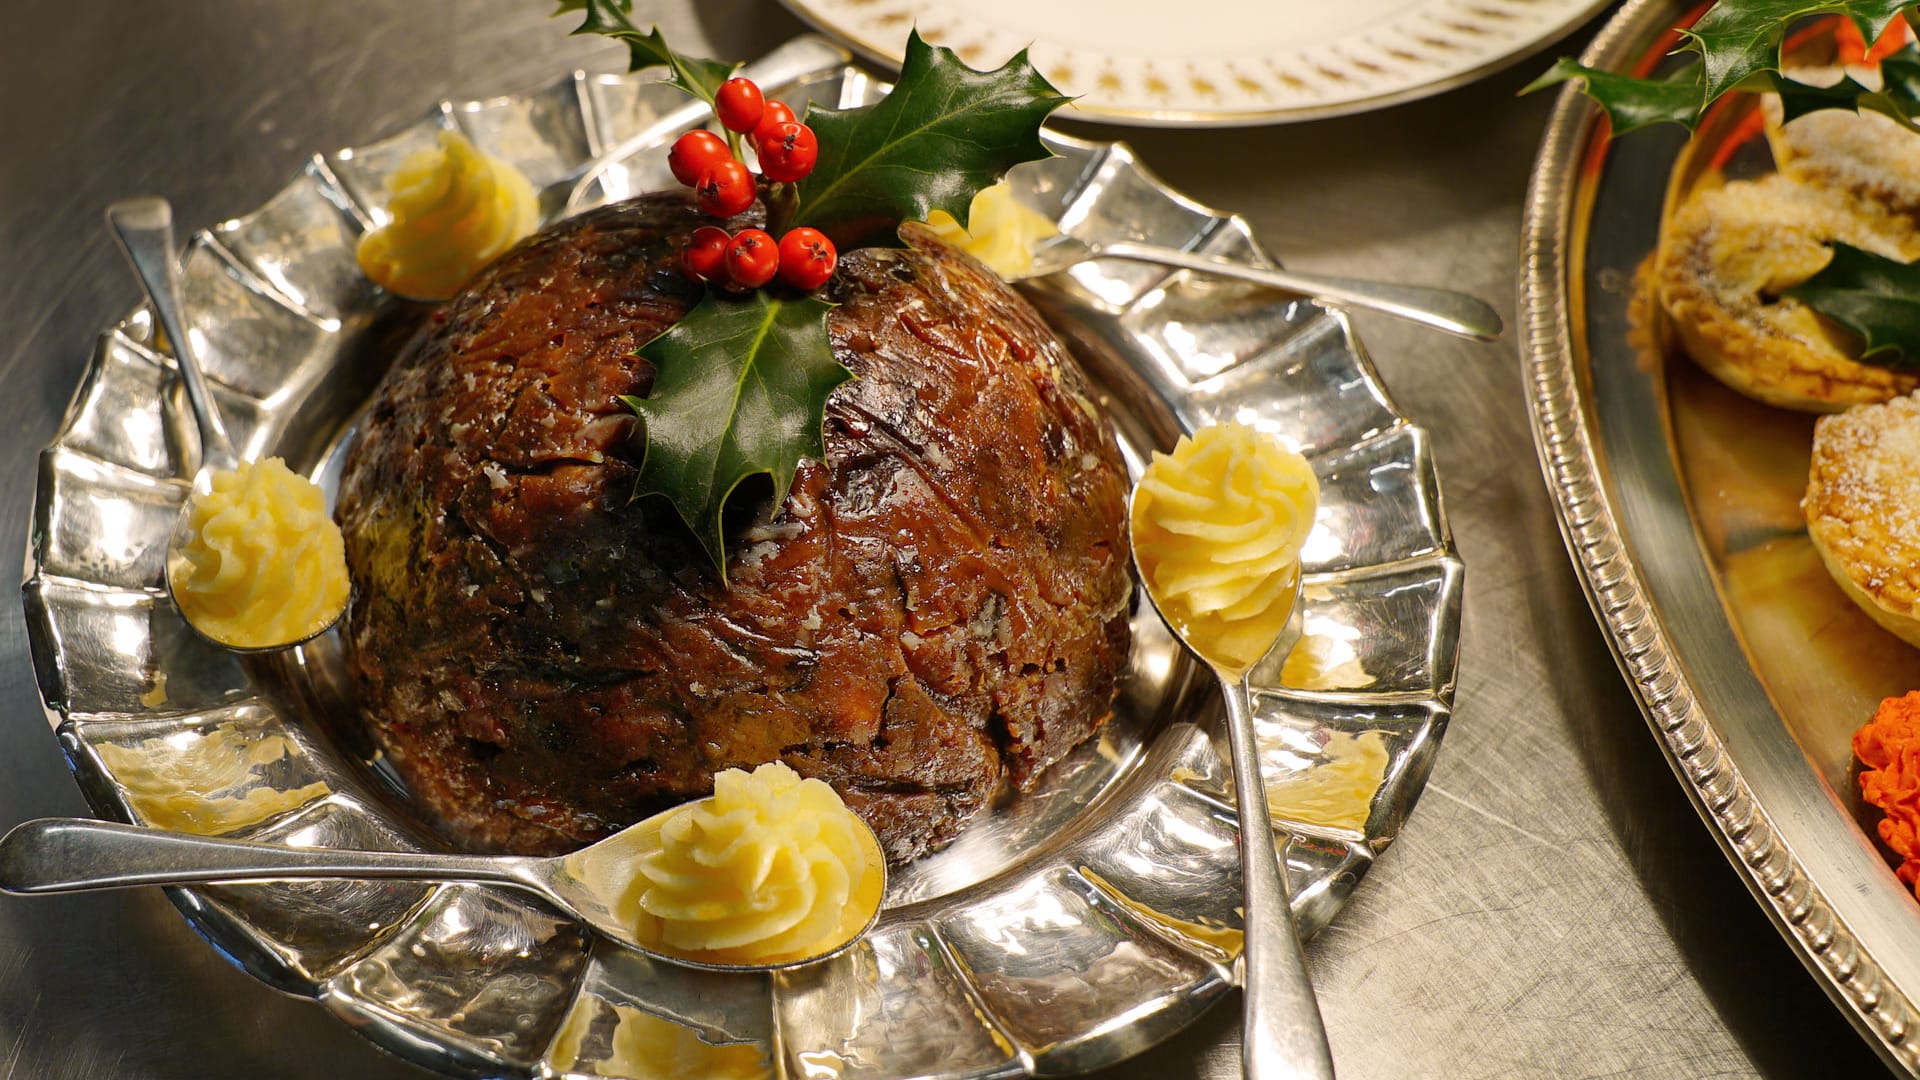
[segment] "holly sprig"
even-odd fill
[[[1829,87],[1802,82],[1785,73],[1785,47],[1794,26],[1815,15],[1842,18],[1863,44],[1880,41],[1897,20],[1920,23],[1920,0],[1719,0],[1689,27],[1680,28],[1682,63],[1665,74],[1641,78],[1605,71],[1563,57],[1522,93],[1570,81],[1603,109],[1615,136],[1660,123],[1677,123],[1693,131],[1713,104],[1738,91],[1777,93],[1786,122],[1825,109],[1880,113],[1917,135],[1920,129],[1920,47],[1909,45],[1882,56],[1878,47],[1865,56],[1878,56],[1880,86],[1876,89],[1848,74]],[[1818,275],[1782,293],[1859,334],[1864,342],[1860,362],[1897,369],[1920,369],[1920,268],[1835,241],[1831,261]]]
[[[877,103],[849,110],[809,109],[808,119],[820,132],[820,163],[799,185],[793,224],[815,227],[845,247],[898,244],[897,227],[903,221],[926,221],[935,209],[966,221],[974,193],[997,182],[1013,165],[1050,156],[1038,133],[1048,115],[1069,101],[1030,64],[1024,49],[995,71],[973,70],[949,50],[929,45],[915,30],[910,32],[896,89]]]
[[[582,24],[572,31],[572,35],[597,34],[622,42],[629,48],[629,72],[636,72],[659,66],[668,67],[667,83],[712,106],[720,87],[739,65],[679,54],[669,47],[657,26],[643,34],[630,20],[631,0],[560,0],[554,18],[576,11],[585,15]]]
[[[1045,118],[1067,100],[1034,69],[1023,51],[994,72],[975,71],[953,54],[912,34],[894,90],[872,105],[846,110],[808,109],[803,122],[726,64],[675,53],[656,27],[643,34],[628,18],[632,0],[560,0],[558,14],[578,12],[586,16],[575,33],[599,33],[627,44],[632,71],[665,66],[669,83],[712,106],[728,139],[698,129],[677,139],[668,161],[676,177],[693,188],[697,206],[722,221],[747,211],[758,195],[768,208],[768,229],[697,228],[680,252],[683,270],[708,285],[704,297],[681,320],[639,350],[656,368],[654,387],[645,398],[623,398],[644,423],[645,446],[634,496],[663,495],[693,533],[725,582],[728,506],[747,478],[763,474],[771,479],[775,506],[784,498],[802,458],[824,456],[824,411],[831,392],[854,374],[835,360],[825,318],[832,305],[811,295],[834,273],[840,248],[899,244],[898,226],[942,208],[962,220],[976,192],[998,181],[1014,165],[1050,154],[1038,135]],[[756,149],[761,185],[740,160],[743,135]]]
[[[1823,15],[1845,17],[1866,42],[1876,41],[1897,18],[1912,18],[1920,0],[1719,0],[1688,27],[1679,28],[1684,63],[1667,74],[1643,78],[1620,75],[1563,58],[1521,91],[1525,93],[1573,81],[1607,113],[1614,135],[1663,122],[1677,123],[1692,130],[1715,102],[1735,91],[1772,91],[1793,99],[1803,112],[1823,108],[1886,110],[1889,100],[1855,82],[1851,90],[1826,88],[1804,83],[1785,75],[1783,51],[1790,29],[1806,18]],[[1916,109],[1888,112],[1908,127]]]

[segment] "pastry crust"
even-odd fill
[[[1755,181],[1740,181],[1694,191],[1664,228],[1655,271],[1659,298],[1688,354],[1714,377],[1739,392],[1773,406],[1812,412],[1835,412],[1855,404],[1885,401],[1920,387],[1920,377],[1859,363],[1851,358],[1858,346],[1847,331],[1780,293],[1817,273],[1830,260],[1830,244],[1837,240],[1906,262],[1920,255],[1920,238],[1911,219],[1850,195],[1777,174]]]
[[[1820,419],[1816,424],[1807,492],[1802,504],[1810,536],[1825,565],[1847,595],[1879,624],[1909,643],[1920,647],[1920,614],[1915,611],[1920,596],[1920,396],[1907,396]]]
[[[1846,193],[1896,213],[1913,214],[1920,209],[1920,139],[1890,118],[1876,113],[1821,109],[1785,123],[1779,96],[1767,93],[1760,103],[1766,117],[1766,134],[1778,171],[1804,183]],[[1878,68],[1813,67],[1792,69],[1789,73],[1795,80],[1812,85],[1832,85],[1846,75],[1871,88],[1880,87]]]

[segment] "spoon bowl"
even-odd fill
[[[499,856],[304,848],[205,837],[87,819],[50,818],[27,821],[0,838],[0,890],[25,896],[141,886],[234,882],[275,882],[332,879],[450,881],[501,885],[532,894],[606,938],[658,960],[685,967],[733,973],[764,973],[812,964],[844,952],[863,937],[878,921],[887,884],[887,866],[876,836],[856,815],[857,833],[879,875],[870,911],[848,912],[841,922],[842,939],[822,943],[808,954],[766,963],[715,963],[665,952],[639,940],[635,928],[617,915],[618,864],[631,835],[657,819],[660,814],[569,855],[549,857]]]
[[[194,535],[190,518],[192,498],[211,491],[213,473],[237,467],[241,462],[195,356],[180,297],[180,279],[170,204],[163,198],[146,196],[116,202],[107,209],[108,222],[142,285],[174,356],[199,436],[199,465],[192,478],[190,498],[182,506],[170,532],[165,561],[165,582],[184,618],[197,635],[220,647],[241,654],[274,653],[306,643],[334,626],[345,611],[344,603],[319,625],[295,639],[248,646],[237,645],[210,634],[195,623],[177,599],[182,595],[183,575],[192,568],[183,551]]]

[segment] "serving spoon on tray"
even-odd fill
[[[1242,1075],[1249,1080],[1335,1080],[1331,1053],[1297,934],[1284,867],[1277,853],[1252,715],[1248,674],[1267,655],[1289,651],[1302,635],[1302,614],[1299,602],[1304,579],[1296,566],[1290,592],[1284,596],[1289,617],[1268,646],[1246,664],[1211,655],[1197,644],[1177,620],[1168,617],[1165,599],[1156,593],[1152,577],[1140,566],[1138,542],[1134,546],[1135,572],[1152,607],[1183,645],[1211,670],[1219,683],[1225,705],[1230,771],[1234,781],[1244,895],[1242,969],[1243,998]],[[1129,506],[1129,520],[1134,522],[1133,504],[1140,498],[1137,486]]]
[[[529,893],[609,939],[657,959],[686,967],[739,973],[776,971],[816,962],[844,952],[868,932],[879,918],[887,881],[886,859],[872,830],[855,814],[856,834],[880,876],[870,910],[848,910],[840,925],[844,936],[822,943],[807,955],[766,963],[713,963],[658,950],[638,940],[636,928],[620,916],[620,862],[632,834],[679,807],[675,807],[568,855],[549,857],[503,856],[295,847],[192,835],[84,818],[44,818],[21,823],[0,839],[0,891],[28,896],[156,885],[281,882],[316,880],[405,880],[495,884]]]
[[[1038,241],[1030,248],[1032,266],[1011,280],[1036,278],[1058,273],[1086,261],[1108,259],[1148,263],[1252,282],[1338,306],[1363,308],[1464,337],[1485,341],[1497,340],[1504,332],[1503,320],[1490,305],[1472,296],[1444,289],[1377,282],[1272,268],[1163,246],[1127,241],[1091,242],[1063,232]]]
[[[180,296],[180,276],[170,204],[164,198],[145,196],[114,202],[107,210],[108,223],[143,287],[178,368],[198,434],[199,464],[190,484],[192,494],[210,491],[214,472],[236,468],[242,462],[216,405],[209,383],[195,355]],[[315,638],[336,624],[345,610],[344,601],[326,620],[295,639],[242,646],[220,639],[194,623],[187,607],[177,602],[183,583],[179,575],[191,572],[192,564],[181,554],[193,537],[191,495],[179,511],[169,535],[165,560],[165,581],[184,620],[202,637],[236,653],[269,653],[294,647]]]

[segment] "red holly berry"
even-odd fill
[[[734,284],[749,288],[759,288],[774,277],[780,263],[780,250],[769,233],[759,229],[745,229],[734,235],[726,251],[725,264],[730,278]]]
[[[694,230],[681,254],[681,265],[685,273],[694,280],[706,282],[725,282],[728,278],[725,257],[731,238],[725,230],[715,226],[703,226]]]
[[[807,227],[798,227],[787,232],[780,240],[778,273],[781,281],[798,289],[810,291],[823,285],[832,274],[837,264],[837,251],[833,242],[818,230]]]
[[[762,173],[769,181],[788,182],[800,180],[812,171],[818,156],[818,142],[811,128],[799,122],[786,122],[774,126],[768,133],[768,137],[758,144],[759,161]]]
[[[675,178],[684,185],[692,186],[716,165],[732,156],[725,140],[710,131],[701,129],[684,133],[673,145],[668,156],[668,163]]]
[[[752,80],[736,77],[725,81],[716,92],[714,108],[717,116],[728,130],[740,133],[752,132],[762,119],[765,104],[760,88]]]
[[[751,137],[756,148],[771,131],[771,129],[779,124],[796,121],[797,117],[790,107],[778,100],[767,100],[759,124],[755,127]]]
[[[700,178],[695,188],[696,200],[701,210],[716,217],[727,218],[743,212],[753,203],[756,192],[752,176],[744,164],[730,157],[715,165]]]

